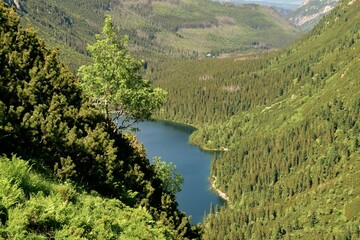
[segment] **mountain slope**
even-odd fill
[[[334,7],[338,1],[339,0],[328,0],[324,1],[312,0],[306,0],[302,5],[293,12],[292,12],[287,16],[292,23],[296,26],[300,27],[303,31],[308,31],[312,28],[319,22],[321,18],[330,12]]]
[[[16,1],[20,7],[22,14],[22,18],[38,28],[40,32],[52,45],[59,46],[64,52],[68,63],[77,64],[87,60],[82,54],[87,54],[85,47],[87,43],[94,41],[94,34],[100,32],[104,14],[110,14],[115,23],[120,27],[122,33],[129,35],[131,49],[140,55],[148,57],[167,55],[173,57],[196,58],[205,57],[209,52],[213,55],[230,52],[243,51],[250,51],[280,47],[291,42],[298,37],[301,33],[273,10],[269,8],[252,5],[244,5],[238,6],[216,3],[208,0],[154,1],[118,1],[112,0],[92,1],[72,1],[68,0],[62,1],[28,0],[24,1]]]
[[[19,26],[20,19],[14,11],[6,7],[4,2],[0,2],[0,153],[0,162],[0,238],[28,239],[51,238],[60,233],[59,238],[81,239],[96,238],[121,238],[124,228],[131,232],[129,225],[142,225],[145,232],[155,230],[144,226],[152,225],[159,230],[159,237],[166,235],[170,238],[185,238],[190,239],[199,238],[199,231],[193,228],[185,214],[177,209],[178,204],[172,191],[164,188],[166,183],[159,175],[159,168],[149,163],[143,146],[138,144],[136,136],[115,130],[115,126],[106,123],[105,115],[85,97],[77,81],[69,71],[59,60],[57,50],[48,50],[43,42],[32,29],[25,30]],[[122,218],[123,223],[119,223],[117,214],[122,213],[129,217]],[[79,214],[83,210],[89,213],[84,215]],[[140,215],[131,217],[133,212]],[[30,174],[30,164],[34,170]],[[53,188],[47,185],[58,185]],[[30,161],[28,165],[22,161]]]
[[[279,9],[294,10],[301,4],[301,0],[219,0],[220,2],[224,2],[243,3],[254,3],[267,6],[271,6]]]
[[[208,148],[225,150],[219,159],[212,161],[211,172],[212,180],[216,180],[215,186],[227,195],[230,203],[218,210],[214,210],[206,220],[204,239],[356,239],[360,237],[359,191],[360,155],[360,103],[359,59],[360,51],[360,4],[358,0],[347,1],[343,0],[302,40],[279,52],[268,54],[264,57],[256,55],[240,56],[223,60],[216,59],[203,61],[199,63],[174,63],[170,70],[165,67],[156,74],[158,84],[168,90],[169,94],[175,92],[166,108],[171,111],[160,112],[158,116],[197,125],[198,130],[191,138],[192,142]],[[177,76],[177,72],[185,71],[191,65],[194,70],[180,80]],[[176,78],[171,81],[165,80],[171,71]],[[187,108],[189,114],[185,114]]]

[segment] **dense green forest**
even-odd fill
[[[244,54],[225,59],[208,59],[200,61],[164,61],[149,74],[157,85],[168,91],[169,100],[162,110],[158,112],[157,117],[195,125],[198,129],[191,137],[190,141],[205,148],[224,150],[220,157],[211,162],[211,179],[216,181],[216,187],[228,195],[230,201],[220,209],[214,206],[205,222],[203,239],[360,239],[360,193],[359,189],[360,157],[359,139],[360,127],[360,82],[359,78],[360,28],[360,1],[341,0],[329,15],[323,18],[318,25],[301,40],[281,51],[264,54]]]
[[[300,30],[291,25],[287,20],[279,15],[275,10],[265,7],[253,5],[237,5],[217,3],[209,0],[190,0],[144,1],[90,0],[86,1],[76,0],[49,1],[41,0],[27,0],[25,1],[17,1],[20,9],[21,18],[24,25],[30,22],[46,40],[47,44],[61,48],[61,58],[75,71],[81,65],[87,62],[89,54],[86,49],[86,45],[95,41],[94,35],[100,32],[104,14],[109,14],[120,29],[121,33],[129,35],[129,47],[133,53],[149,61],[155,58],[190,58],[195,59],[202,58],[209,54],[216,55],[241,51],[252,51],[278,48],[291,42],[302,34]],[[15,4],[13,0],[5,0],[9,2]]]
[[[174,194],[159,175],[159,168],[149,163],[142,145],[137,142],[136,136],[123,132],[114,131],[115,125],[107,124],[104,116],[83,94],[77,80],[60,61],[57,50],[48,50],[43,40],[39,38],[33,29],[24,29],[19,25],[20,19],[13,10],[0,1],[0,155],[0,235],[1,239],[150,239],[192,239],[200,237],[201,226],[191,226],[186,215],[178,210]]]

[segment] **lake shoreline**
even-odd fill
[[[175,195],[178,205],[178,209],[188,215],[192,216],[191,224],[203,223],[204,212],[209,212],[209,207],[211,204],[221,206],[226,202],[219,197],[218,192],[210,191],[211,185],[208,178],[212,175],[210,172],[210,163],[213,156],[210,151],[202,151],[199,147],[189,144],[189,136],[195,129],[184,124],[180,124],[169,121],[163,121],[146,121],[138,123],[134,126],[140,129],[136,134],[139,142],[143,144],[146,149],[147,157],[151,159],[156,156],[161,156],[164,161],[171,162],[177,166],[176,171],[184,177],[184,183],[181,188],[182,190]]]
[[[229,198],[226,193],[222,192],[221,190],[216,187],[216,176],[213,175],[212,177],[209,177],[210,185],[210,187],[221,199],[225,201],[229,201]],[[196,126],[179,122],[175,121],[168,120],[162,119],[153,119],[153,121],[163,122],[171,124],[176,124],[192,128],[193,131],[190,133],[189,140],[191,135],[192,134],[199,129]],[[190,144],[197,147],[203,151],[208,152],[225,152],[230,150],[226,148],[220,149],[213,148],[209,148],[203,145],[190,141],[189,142]]]
[[[218,195],[219,197],[225,201],[229,201],[229,198],[226,193],[222,192],[221,190],[216,187],[216,176],[213,175],[210,179],[211,187],[211,189],[215,191]]]
[[[198,130],[198,127],[195,125],[193,125],[181,122],[170,120],[163,119],[159,118],[154,118],[154,119],[150,121],[160,122],[164,122],[165,123],[181,125],[192,129],[191,133],[190,134],[189,139],[194,132]],[[189,143],[192,145],[197,147],[202,150],[206,152],[225,152],[230,150],[227,148],[223,148],[219,149],[215,148],[209,148],[204,145],[197,143],[193,142],[189,140]]]
[[[193,142],[189,141],[190,144],[195,146],[199,148],[204,151],[211,152],[226,152],[230,150],[227,148],[215,149],[217,148],[209,148],[200,144]]]

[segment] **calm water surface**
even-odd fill
[[[217,205],[222,205],[223,201],[213,192],[210,189],[209,177],[210,171],[210,162],[212,157],[212,153],[203,151],[196,147],[188,143],[189,136],[194,129],[189,127],[172,123],[160,121],[155,122],[143,122],[136,125],[141,130],[136,133],[140,142],[142,142],[147,150],[148,158],[151,159],[155,156],[160,156],[163,161],[172,162],[177,166],[177,170],[184,178],[184,182],[182,186],[182,191],[176,194],[177,199],[180,211],[183,211],[192,216],[192,225],[203,221],[204,212],[209,212],[210,204]]]

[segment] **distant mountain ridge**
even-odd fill
[[[268,6],[274,7],[279,13],[287,17],[290,22],[304,31],[308,31],[316,25],[320,20],[320,19],[331,11],[339,0],[306,0],[302,1],[296,0],[292,1],[274,0],[218,0],[221,2],[230,2],[242,4],[247,3],[253,3]]]
[[[242,4],[247,3],[253,3],[261,5],[270,6],[274,7],[279,8],[290,10],[294,10],[300,6],[301,2],[301,0],[219,0],[217,1],[224,2],[230,2]]]
[[[6,0],[19,9],[23,22],[29,22],[38,29],[40,33],[51,45],[59,47],[64,54],[66,62],[72,65],[78,65],[87,61],[87,52],[85,48],[87,43],[94,41],[94,35],[100,32],[104,14],[110,14],[122,33],[129,35],[130,47],[132,51],[143,57],[163,56],[179,58],[202,58],[209,54],[213,56],[225,53],[252,51],[279,48],[297,39],[301,34],[300,30],[289,24],[287,20],[272,9],[263,6],[251,5],[236,6],[228,3],[224,4],[213,2],[209,0],[133,1],[127,0],[123,1],[107,0],[97,1],[65,0],[61,1],[29,0],[24,1]]]

